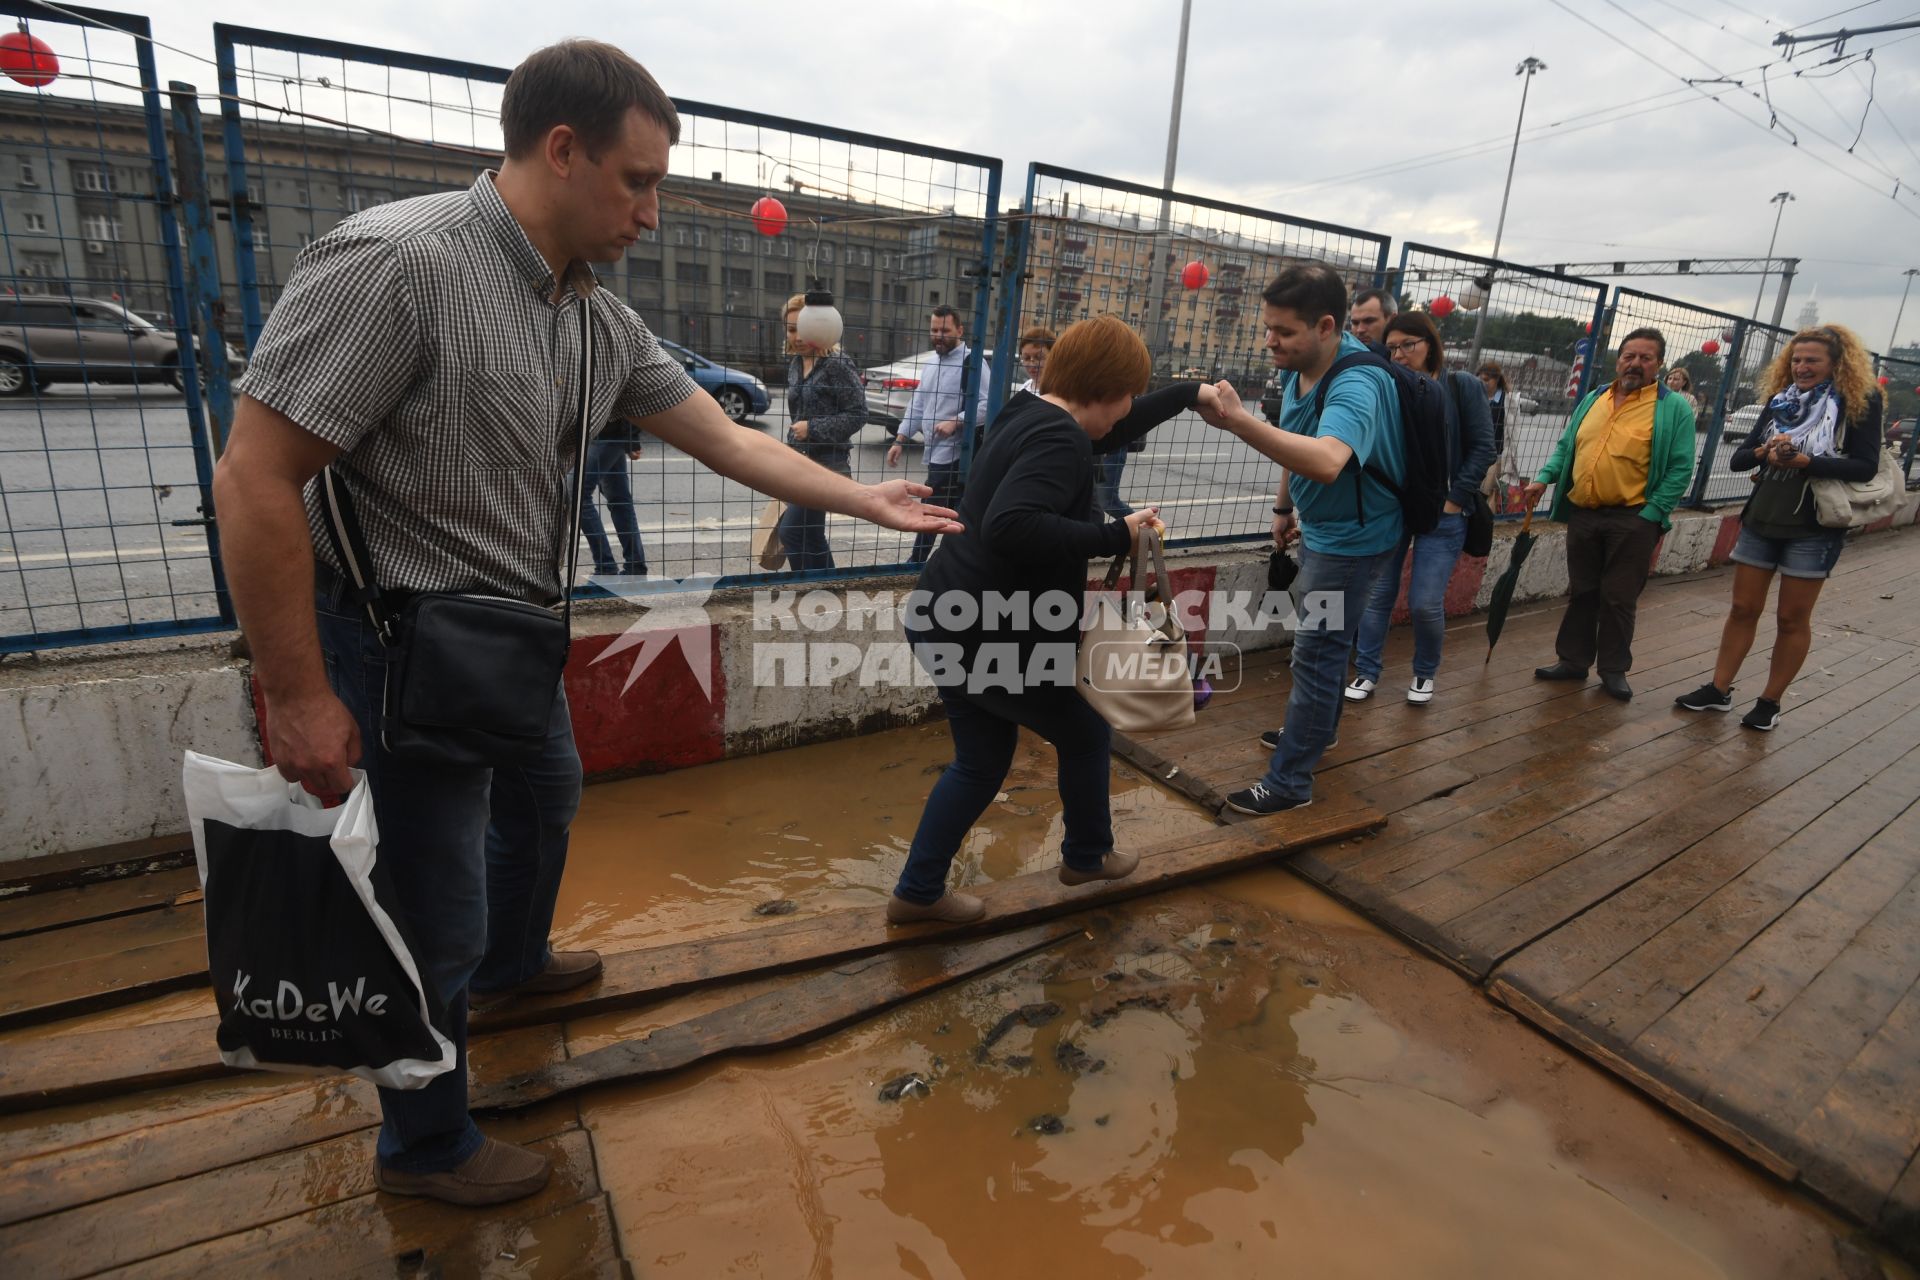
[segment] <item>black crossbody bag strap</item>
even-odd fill
[[[384,646],[394,643],[394,612],[383,606],[372,556],[350,494],[342,476],[330,465],[318,477],[326,517],[324,525],[335,554],[352,589],[347,601],[363,609]],[[570,505],[560,512],[559,535],[565,546],[565,575],[561,582],[562,618],[570,627],[573,579],[577,571],[579,544],[576,521],[584,496],[586,458],[591,429],[593,357],[590,295],[581,295],[581,359],[578,422],[579,437]]]

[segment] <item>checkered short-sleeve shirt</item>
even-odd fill
[[[597,286],[585,264],[576,264],[558,304],[554,276],[484,172],[470,189],[403,200],[354,216],[302,251],[237,389],[343,450],[335,466],[352,493],[382,588],[409,591],[483,591],[541,603],[556,600],[567,537],[577,536],[570,477],[576,455],[581,306],[589,307],[595,341],[591,423],[665,412],[699,390],[630,308]],[[334,565],[315,483],[304,494],[316,556]]]

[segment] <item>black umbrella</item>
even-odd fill
[[[1519,533],[1514,540],[1509,565],[1495,584],[1490,597],[1486,626],[1488,649],[1486,662],[1490,663],[1492,652],[1504,626],[1522,567],[1534,544],[1534,539],[1529,530],[1534,512],[1530,509]]]

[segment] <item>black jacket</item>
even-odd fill
[[[867,402],[858,371],[848,356],[833,354],[817,358],[811,374],[803,374],[803,359],[797,355],[790,360],[787,396],[789,422],[808,421],[808,437],[804,442],[788,438],[788,445],[823,466],[843,474],[850,474],[850,439],[866,424]]]
[[[1883,397],[1876,391],[1870,397],[1865,410],[1858,421],[1842,421],[1837,432],[1842,436],[1840,456],[1813,457],[1805,469],[1767,468],[1741,510],[1744,519],[1761,485],[1780,484],[1802,489],[1813,479],[1836,479],[1849,483],[1866,483],[1877,474],[1882,446]],[[1751,471],[1760,465],[1757,450],[1773,428],[1773,410],[1770,403],[1763,410],[1741,446],[1735,450],[1728,465],[1733,472]],[[1809,527],[1814,529],[1810,498],[1805,505]]]
[[[1028,393],[1016,394],[995,419],[982,450],[975,456],[958,512],[966,531],[943,537],[922,573],[917,587],[934,599],[949,591],[970,594],[1027,592],[1030,605],[1048,591],[1063,591],[1073,602],[1070,627],[983,630],[978,626],[949,631],[936,624],[927,638],[960,642],[970,653],[981,641],[1014,642],[1025,652],[1043,641],[1077,641],[1079,615],[1091,557],[1119,555],[1131,546],[1124,521],[1108,520],[1094,508],[1092,455],[1118,450],[1196,403],[1200,384],[1188,383],[1136,398],[1133,410],[1096,444],[1065,410]]]

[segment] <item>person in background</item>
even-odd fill
[[[643,456],[638,430],[624,419],[614,419],[594,439],[587,452],[587,472],[582,491],[580,527],[590,546],[596,577],[644,577],[648,570],[638,526],[627,463]],[[624,556],[624,563],[616,566],[611,546],[595,504],[596,491],[604,498]]]
[[[806,300],[798,293],[787,300],[783,313],[786,351],[790,358],[786,399],[789,416],[788,445],[820,465],[843,476],[851,476],[849,440],[866,424],[867,403],[857,368],[837,345],[828,350],[799,338],[796,319]],[[832,569],[835,565],[828,539],[825,511],[789,504],[776,526],[791,569],[802,571]]]
[[[933,489],[933,502],[945,506],[957,503],[962,484],[960,471],[961,433],[964,421],[966,363],[971,350],[965,340],[964,323],[956,309],[944,304],[933,307],[929,322],[929,336],[935,357],[920,368],[918,384],[886,458],[889,468],[899,465],[904,441],[917,438],[925,444],[926,483]],[[989,363],[982,359],[978,385],[974,390],[976,424],[984,423],[987,413],[987,389],[991,381]],[[914,563],[925,563],[934,545],[934,534],[916,536],[909,558]]]
[[[1632,643],[1638,599],[1650,574],[1652,555],[1692,477],[1695,439],[1694,414],[1686,398],[1660,384],[1656,375],[1665,355],[1665,338],[1657,329],[1641,328],[1628,333],[1619,346],[1614,381],[1589,393],[1576,407],[1554,453],[1523,494],[1530,511],[1550,484],[1556,488],[1550,519],[1565,520],[1569,599],[1556,640],[1557,663],[1534,670],[1538,680],[1584,680],[1596,659],[1603,689],[1621,702],[1633,697],[1625,675],[1632,665]]]
[[[1406,700],[1421,705],[1433,700],[1445,633],[1445,594],[1466,538],[1467,512],[1496,454],[1488,403],[1476,378],[1462,371],[1448,372],[1441,337],[1426,313],[1400,313],[1385,325],[1384,344],[1391,360],[1438,380],[1444,393],[1450,489],[1437,525],[1430,532],[1416,535],[1404,532],[1375,579],[1356,637],[1355,676],[1344,691],[1346,699],[1359,702],[1371,696],[1382,674],[1384,645],[1409,550],[1413,561],[1406,594],[1416,643]]]
[[[1669,371],[1664,380],[1668,389],[1684,396],[1693,409],[1697,422],[1702,406],[1700,398],[1695,392],[1691,375],[1686,369],[1676,366]]]
[[[1495,458],[1481,483],[1480,490],[1490,501],[1496,511],[1504,510],[1507,491],[1503,477],[1520,474],[1507,449],[1506,419],[1510,390],[1502,365],[1494,361],[1484,361],[1476,373],[1486,395],[1495,441]]]
[[[1688,711],[1729,711],[1732,705],[1733,682],[1752,645],[1774,575],[1778,573],[1777,631],[1766,687],[1741,724],[1765,732],[1777,726],[1784,694],[1803,664],[1812,642],[1811,616],[1823,586],[1844,549],[1846,530],[1819,525],[1809,484],[1816,478],[1863,484],[1875,476],[1882,447],[1883,398],[1874,383],[1871,360],[1855,333],[1840,325],[1800,330],[1776,357],[1762,383],[1767,405],[1730,462],[1732,471],[1762,470],[1741,516],[1741,529],[1731,556],[1736,566],[1731,600],[1712,681],[1675,702]]]
[[[1111,729],[1075,687],[1075,658],[1089,559],[1129,550],[1140,527],[1155,521],[1155,507],[1144,507],[1120,521],[1093,506],[1094,457],[1186,409],[1217,404],[1215,388],[1188,381],[1144,397],[1152,364],[1144,341],[1117,316],[1103,315],[1075,323],[1061,334],[1042,371],[1039,394],[1015,394],[998,415],[977,458],[962,504],[964,533],[945,537],[922,571],[913,597],[926,602],[924,627],[908,622],[916,657],[933,677],[954,743],[954,760],[932,788],[886,914],[890,923],[976,920],[986,913],[982,899],[946,887],[951,864],[969,830],[1001,790],[1023,726],[1047,740],[1056,749],[1064,828],[1059,877],[1067,885],[1124,878],[1138,865],[1138,854],[1115,849],[1109,802]],[[990,624],[982,600],[990,596],[1023,602],[1025,623]],[[1033,684],[1021,678],[1050,664],[1060,678]],[[1041,602],[1056,598],[1071,605],[1061,616],[1050,616]],[[971,598],[971,611],[952,608],[955,597]]]
[[[1354,296],[1347,322],[1347,329],[1363,343],[1376,348],[1382,343],[1386,324],[1398,313],[1397,301],[1392,292],[1383,288],[1369,288],[1359,292]]]
[[[1056,340],[1056,336],[1052,330],[1041,326],[1032,326],[1020,334],[1019,356],[1022,367],[1027,376],[1026,381],[1015,391],[1038,395],[1039,383],[1047,357]]]

